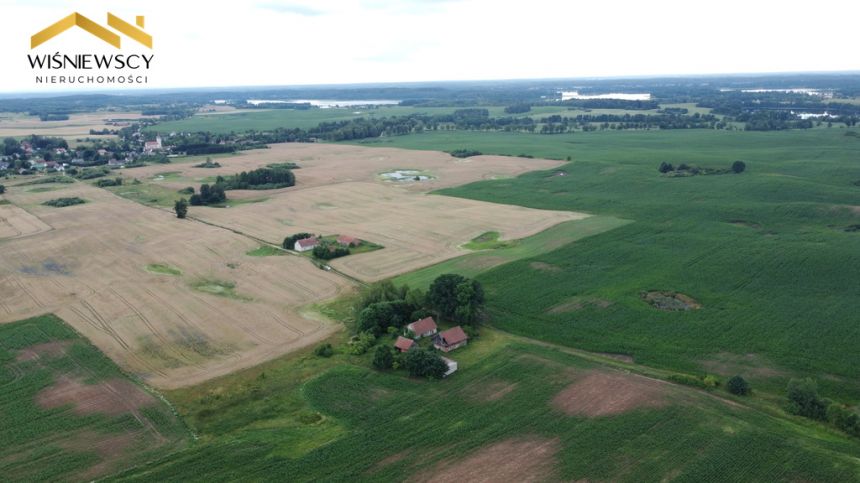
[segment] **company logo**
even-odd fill
[[[109,44],[117,48],[121,48],[121,40],[120,36],[79,13],[75,12],[44,29],[31,37],[31,49],[35,48],[56,36],[75,26],[79,27]],[[135,26],[112,14],[107,12],[107,23],[111,27],[151,49],[152,45],[152,37],[142,30],[144,26],[144,16],[137,16]]]
[[[101,25],[75,11],[30,37],[30,49],[33,50],[72,28],[77,27],[118,49],[125,47],[122,53],[111,54],[80,52],[71,52],[59,50],[52,53],[33,53],[27,55],[30,66],[34,71],[36,84],[147,84],[149,79],[148,75],[154,55],[146,52],[128,52],[128,43],[123,42],[124,37],[131,39],[130,47],[141,45],[152,50],[153,37],[144,30],[145,22],[144,16],[136,16],[134,25],[111,13],[107,13],[107,27]]]

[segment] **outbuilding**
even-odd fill
[[[437,333],[438,330],[437,325],[432,317],[426,317],[407,325],[407,330],[412,333],[413,337],[418,338],[431,336]]]
[[[467,345],[468,341],[468,337],[467,335],[460,326],[457,326],[442,332],[435,336],[434,341],[434,346],[438,349],[444,352],[449,352],[460,347]]]
[[[311,237],[302,239],[296,241],[294,246],[294,250],[298,252],[303,252],[311,250],[319,244],[319,240],[315,237]]]

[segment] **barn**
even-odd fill
[[[432,317],[427,317],[406,325],[407,329],[415,338],[428,337],[436,334],[438,330],[437,325]]]
[[[444,352],[449,352],[460,347],[467,345],[468,341],[468,337],[460,326],[456,326],[438,334],[434,337],[434,346],[438,349]]]
[[[294,246],[294,250],[298,252],[303,252],[311,250],[319,244],[319,240],[315,237],[311,237],[302,239],[296,241]]]

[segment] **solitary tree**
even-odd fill
[[[736,375],[729,379],[727,386],[730,393],[737,395],[748,395],[750,392],[750,387],[748,382],[740,375]]]
[[[743,161],[737,160],[738,161],[734,161],[731,168],[733,172],[737,174],[741,173],[745,171],[746,165]]]
[[[187,214],[188,208],[188,202],[184,199],[186,198],[182,198],[175,202],[174,208],[177,218],[181,219],[185,219]]]

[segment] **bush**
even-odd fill
[[[107,168],[93,168],[91,169],[83,169],[77,174],[77,178],[83,180],[93,179],[103,177],[110,173]]]
[[[348,353],[355,355],[360,355],[366,353],[375,342],[376,337],[371,332],[362,332],[351,339],[348,345]]]
[[[193,187],[188,187],[178,190],[179,195],[180,194],[187,195],[192,195],[196,192],[195,191]]]
[[[383,370],[391,369],[393,365],[394,359],[392,348],[387,345],[383,345],[376,348],[373,360],[373,366],[378,369]]]
[[[787,389],[787,397],[789,402],[788,411],[794,414],[817,420],[825,420],[827,416],[826,412],[829,404],[827,400],[820,398],[818,392],[816,383],[812,379],[806,378],[804,379],[790,379]]]
[[[834,403],[829,405],[826,412],[827,420],[831,422],[837,428],[851,435],[860,437],[860,416],[848,408],[838,403]]]
[[[315,348],[314,352],[315,356],[327,358],[331,357],[334,353],[333,347],[330,343],[326,343],[318,346]]]
[[[740,375],[736,375],[728,380],[727,387],[728,391],[733,394],[743,396],[750,394],[751,390],[749,383]]]
[[[746,165],[743,161],[737,160],[739,161],[734,161],[731,167],[732,171],[737,174],[741,173],[745,171]]]
[[[719,379],[714,376],[710,376],[710,375],[702,377],[686,374],[671,374],[668,378],[668,380],[679,384],[706,389],[712,389],[718,387],[720,383]]]
[[[0,185],[0,194],[4,194],[5,192],[5,186],[1,184]]]
[[[658,169],[660,173],[664,174],[673,171],[674,169],[673,165],[669,163],[665,162],[661,162],[661,163]]]
[[[396,300],[394,301],[378,302],[370,304],[359,313],[357,320],[357,330],[364,332],[372,332],[376,337],[380,335],[390,327],[401,328],[412,320],[410,316],[413,311],[413,307],[404,300]]]

